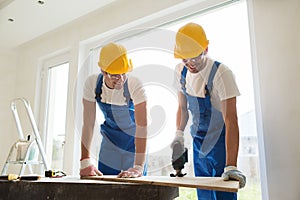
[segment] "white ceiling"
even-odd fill
[[[116,0],[42,0],[45,4],[39,4],[37,0],[0,0],[0,47],[1,51],[5,50],[9,51],[21,44],[31,40],[43,34],[59,27],[80,17],[104,6]],[[13,19],[13,22],[9,21],[9,17]]]

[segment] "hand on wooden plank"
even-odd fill
[[[86,176],[95,176],[97,175],[102,176],[103,174],[91,163],[90,158],[87,158],[80,161],[81,168],[80,169],[80,175],[81,177]]]
[[[116,177],[121,178],[134,178],[141,177],[143,173],[143,167],[139,165],[134,165],[134,167],[133,168],[129,168],[129,169],[125,171],[121,171],[119,175]]]
[[[239,188],[243,188],[245,186],[246,182],[246,176],[234,166],[228,166],[224,168],[224,173],[222,175],[223,180],[227,181],[228,180],[234,180],[239,181]]]

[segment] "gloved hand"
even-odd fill
[[[228,166],[224,168],[224,173],[222,175],[223,180],[227,181],[228,180],[234,180],[239,181],[239,188],[243,188],[245,186],[246,182],[246,176],[234,166]]]
[[[117,177],[120,178],[134,178],[141,177],[143,174],[143,167],[140,165],[134,165],[134,167],[133,168],[129,168],[129,169],[125,171],[121,171]]]
[[[85,158],[80,161],[81,168],[80,169],[80,176],[95,176],[97,175],[102,176],[103,174],[91,163],[90,158]]]
[[[171,146],[172,150],[173,148],[175,143],[179,142],[184,148],[184,132],[181,130],[177,130],[175,136],[175,137],[172,142],[170,146]]]

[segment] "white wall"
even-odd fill
[[[280,0],[249,0],[250,16],[253,15],[251,29],[251,37],[255,42],[253,45],[253,51],[256,56],[254,73],[256,87],[256,91],[260,96],[260,104],[258,105],[262,112],[261,121],[258,121],[262,128],[263,134],[258,136],[264,141],[265,153],[266,174],[267,182],[268,195],[270,200],[293,200],[300,199],[300,155],[299,135],[300,125],[300,89],[298,88],[300,84],[300,61],[299,57],[300,53],[300,25],[299,21],[300,15],[299,11],[300,7],[300,1],[296,0],[278,1]],[[262,198],[267,200],[267,195]]]
[[[0,166],[1,166],[0,170],[2,170],[2,167],[8,155],[8,152],[11,146],[18,138],[18,134],[15,127],[13,123],[13,116],[10,108],[10,104],[16,93],[16,84],[15,86],[16,78],[16,55],[10,54],[0,54],[0,93],[1,91],[0,98],[0,136],[1,140],[0,144],[1,148],[0,155]]]

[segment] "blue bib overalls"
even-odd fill
[[[181,78],[180,82],[182,87],[182,90],[186,97],[188,105],[188,109],[190,110],[192,117],[191,133],[193,140],[193,156],[195,176],[215,177],[219,177],[222,175],[226,162],[225,135],[225,126],[222,113],[212,106],[210,98],[211,98],[210,94],[212,90],[213,80],[220,63],[214,62],[212,69],[209,76],[208,82],[205,88],[206,93],[204,98],[197,97],[187,94],[186,89],[186,79],[187,69],[185,66],[181,73]],[[236,200],[237,197],[236,193],[220,192],[208,190],[197,189],[198,200]]]
[[[126,99],[127,105],[119,106],[121,105],[114,105],[101,102],[102,87],[103,81],[103,76],[101,73],[98,77],[96,89],[95,91],[96,95],[96,100],[98,105],[100,109],[103,113],[105,119],[104,123],[100,127],[100,131],[103,137],[100,149],[99,155],[98,168],[103,174],[108,175],[115,175],[119,174],[121,170],[126,170],[134,166],[135,150],[135,131],[136,129],[134,113],[134,106],[132,101],[130,95],[128,88],[128,80],[124,84],[124,92],[123,94]],[[144,175],[146,175],[146,170],[144,170]],[[146,163],[145,166],[146,169]]]

